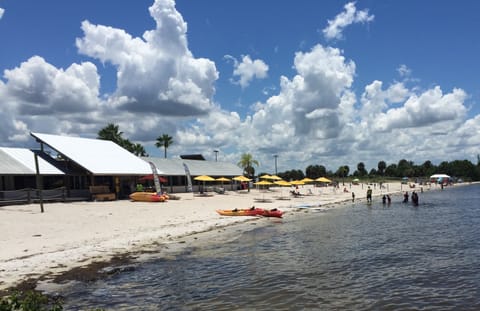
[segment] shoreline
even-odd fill
[[[285,212],[283,222],[297,213],[310,209],[298,207],[312,206],[312,208],[334,208],[345,202],[352,201],[351,190],[356,193],[355,201],[365,201],[367,185],[363,184],[350,186],[346,184],[348,192],[330,187],[314,187],[310,185],[300,186],[299,189],[303,196],[281,201],[278,197],[290,196],[290,188],[274,188],[270,191],[253,189],[249,192],[243,191],[228,191],[225,195],[217,194],[207,197],[197,197],[190,193],[175,194],[181,198],[162,203],[132,202],[127,200],[103,202],[45,203],[45,213],[40,213],[40,206],[36,204],[0,207],[0,223],[4,233],[0,243],[0,293],[12,288],[23,289],[35,289],[39,281],[56,283],[66,281],[99,277],[101,269],[109,266],[130,264],[138,258],[144,259],[149,253],[163,251],[170,252],[169,248],[183,248],[195,241],[197,235],[229,230],[236,224],[250,223],[261,226],[268,223],[271,219],[247,216],[236,217],[220,216],[214,210],[219,209],[249,208],[253,205],[266,209],[277,208]],[[394,195],[407,191],[420,190],[418,185],[414,188],[398,183],[386,183],[385,190],[372,186],[374,198],[388,193]],[[423,186],[425,191],[441,189],[439,186]]]

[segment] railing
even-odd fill
[[[35,203],[40,201],[40,190],[32,188],[25,188],[25,189],[6,191],[0,191],[0,205],[25,204]],[[77,200],[88,200],[89,198],[88,189],[84,190],[77,191],[73,190],[68,191],[65,186],[59,188],[42,190],[42,200],[46,202],[51,202],[55,201],[62,202]]]

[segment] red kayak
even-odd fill
[[[265,210],[267,209],[263,210],[258,214],[265,217],[275,217],[282,218],[283,212],[277,209]]]

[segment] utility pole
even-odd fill
[[[278,155],[274,155],[275,161],[275,175],[277,175],[277,161]]]
[[[219,151],[217,150],[212,151],[215,153],[215,162],[217,162],[217,156]]]

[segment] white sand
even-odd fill
[[[181,200],[173,200],[163,203],[132,202],[127,200],[107,202],[52,203],[44,205],[45,212],[41,214],[39,204],[0,207],[0,226],[1,230],[0,249],[0,289],[8,288],[30,277],[38,277],[47,273],[57,273],[88,264],[94,261],[107,260],[115,255],[146,250],[149,246],[170,242],[184,236],[224,227],[239,222],[250,221],[255,218],[259,222],[271,220],[252,217],[227,217],[218,215],[214,210],[219,209],[247,208],[254,205],[263,209],[278,208],[286,212],[283,221],[288,221],[288,217],[296,211],[295,205],[308,204],[322,205],[351,200],[351,191],[355,192],[357,200],[365,200],[367,185],[351,186],[347,184],[348,193],[343,193],[343,186],[335,190],[331,187],[298,186],[302,194],[313,193],[313,194],[287,200],[275,199],[280,196],[289,197],[290,188],[272,188],[273,191],[260,191],[253,188],[250,193],[229,191],[224,195],[216,194],[210,197],[195,197],[191,194],[179,194]],[[372,187],[374,197],[386,193],[397,193],[401,191],[400,183],[389,183],[382,189]],[[272,199],[270,203],[259,202],[255,199]],[[407,186],[403,184],[403,190],[411,191]]]

